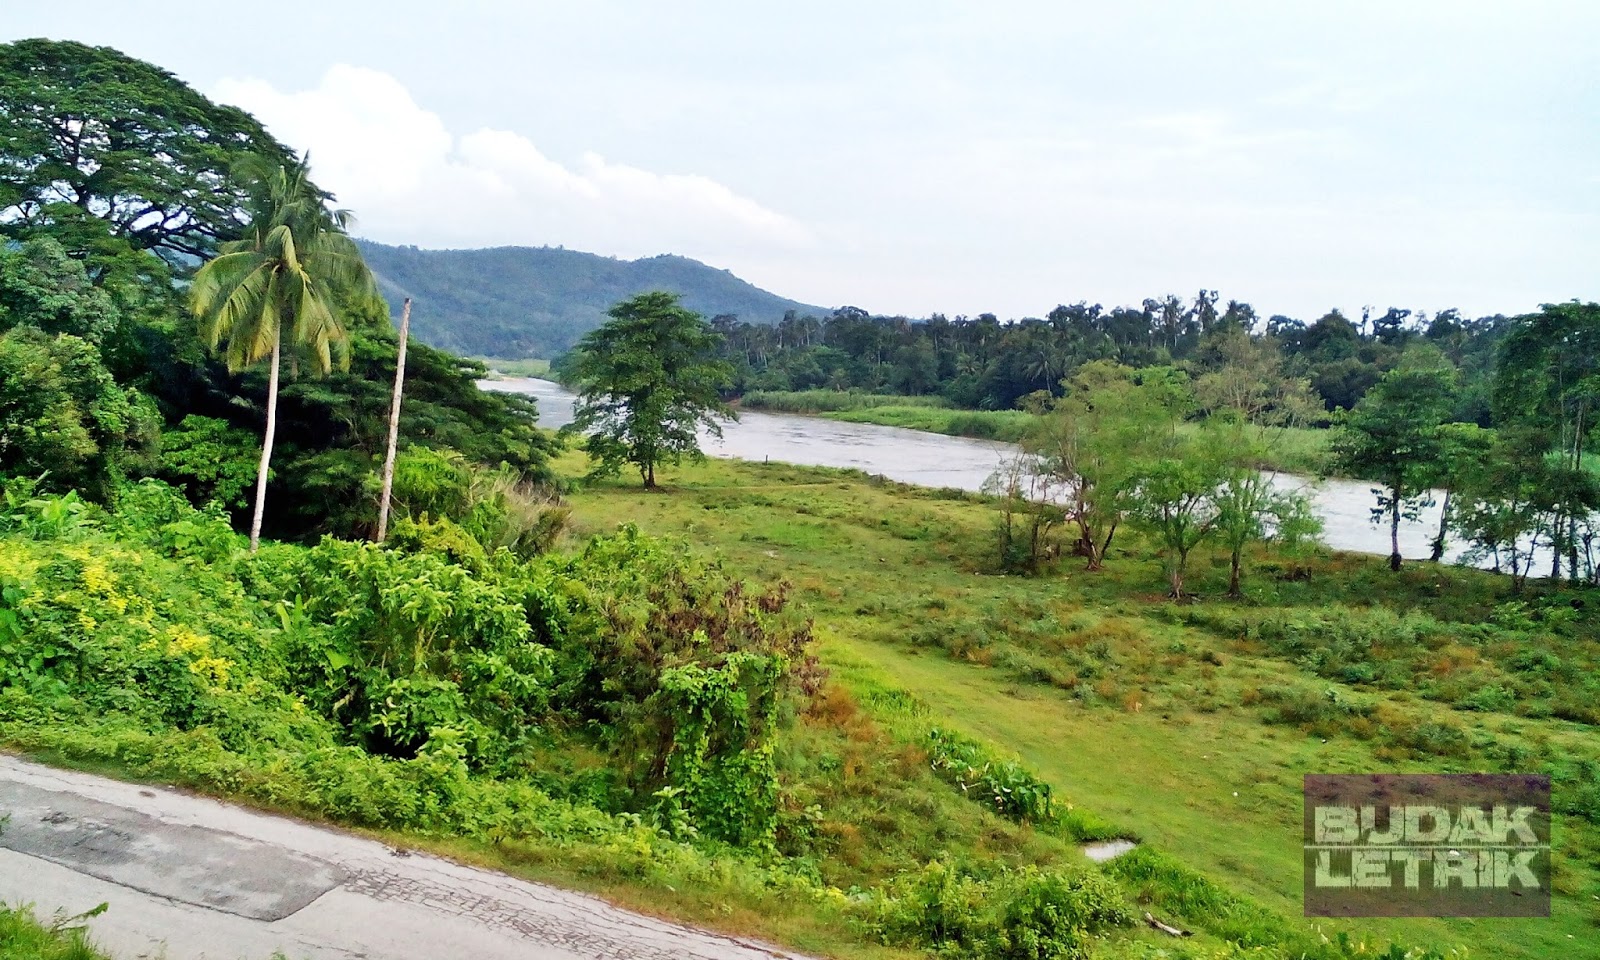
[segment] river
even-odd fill
[[[725,424],[722,439],[702,435],[702,446],[708,455],[758,461],[767,459],[803,465],[851,468],[910,484],[978,491],[1004,458],[1016,452],[1014,445],[877,425],[850,423],[809,416],[742,411],[739,421]],[[1371,511],[1375,501],[1371,483],[1342,479],[1318,479],[1279,473],[1273,481],[1283,488],[1305,488],[1324,524],[1323,541],[1332,549],[1388,556],[1390,549],[1387,527],[1371,523]],[[553,382],[537,379],[508,378],[480,383],[486,389],[527,394],[538,400],[541,426],[554,429],[572,422],[574,395]],[[1401,520],[1400,549],[1407,559],[1427,559],[1439,522],[1442,507],[1439,498],[1414,521]],[[1459,544],[1447,550],[1446,559],[1454,562],[1462,552]],[[1542,569],[1548,570],[1548,553]]]

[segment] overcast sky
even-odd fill
[[[1092,2],[624,2],[325,2],[293,5],[282,20],[256,6],[77,1],[4,5],[0,39],[41,36],[110,45],[168,68],[202,91],[255,112],[283,142],[311,152],[315,177],[358,215],[361,236],[424,247],[557,244],[626,258],[668,252],[698,258],[795,300],[893,313],[1041,315],[1059,302],[1086,299],[1110,305],[1212,287],[1270,312],[1314,318],[1333,306],[1518,313],[1546,301],[1600,297],[1600,2]]]

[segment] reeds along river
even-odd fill
[[[737,422],[725,424],[722,438],[702,437],[702,446],[709,455],[759,461],[768,459],[802,465],[850,468],[912,485],[977,491],[1015,447],[1009,444],[947,436],[881,425],[848,423],[806,416],[745,411]],[[1308,487],[1315,510],[1324,522],[1323,541],[1333,549],[1388,556],[1390,549],[1387,526],[1374,525],[1370,515],[1375,502],[1371,483],[1341,479],[1318,479],[1279,473],[1272,480],[1282,487]],[[486,389],[525,393],[538,400],[541,426],[554,429],[571,422],[575,395],[549,380],[508,378],[480,383]],[[1436,496],[1434,505],[1424,509],[1417,520],[1401,520],[1400,549],[1407,559],[1428,559],[1439,524],[1443,498]],[[1550,558],[1547,551],[1535,563],[1535,574],[1549,571]],[[1454,562],[1463,554],[1460,544],[1453,544],[1446,552],[1446,561]]]

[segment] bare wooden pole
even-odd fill
[[[403,303],[399,334],[397,365],[391,407],[386,455],[383,470],[378,527],[376,539],[381,543],[386,539],[397,443],[399,419],[402,399],[411,306],[411,298],[406,298]]]

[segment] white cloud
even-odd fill
[[[703,175],[653,172],[587,152],[570,166],[548,156],[522,133],[485,128],[455,136],[438,115],[417,104],[405,87],[388,73],[336,64],[314,89],[285,92],[256,79],[224,79],[213,88],[216,98],[251,111],[279,138],[294,148],[310,151],[314,178],[357,214],[360,234],[385,241],[426,246],[561,245],[627,257],[672,252],[727,264],[752,256],[776,256],[813,247],[810,229]]]

